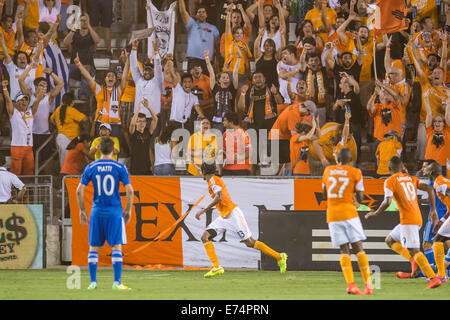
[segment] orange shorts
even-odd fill
[[[28,146],[24,147],[20,146],[11,146],[11,164],[10,171],[16,175],[34,175],[34,158],[32,146]]]

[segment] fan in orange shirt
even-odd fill
[[[363,249],[362,241],[366,239],[358,213],[355,206],[355,193],[357,202],[363,201],[364,184],[361,171],[351,166],[352,158],[352,154],[349,149],[344,148],[338,151],[337,160],[339,164],[326,167],[322,180],[322,185],[327,201],[327,221],[332,241],[333,247],[340,247],[341,256],[340,263],[347,285],[347,293],[351,294],[373,294],[370,276],[369,263],[366,255]],[[350,243],[358,261],[358,265],[365,283],[365,289],[364,293],[357,287],[354,281],[353,273],[350,254]]]
[[[435,225],[432,231],[436,235],[433,239],[433,249],[438,276],[443,282],[447,282],[446,271],[447,267],[445,261],[444,242],[448,247],[450,244],[450,220],[449,218],[450,212],[448,208],[446,213]],[[442,167],[437,163],[434,162],[428,165],[427,170],[430,174],[430,179],[434,181],[433,186],[439,199],[450,209],[450,180],[442,176]]]
[[[397,272],[397,277],[402,278],[410,278],[414,277],[418,271],[417,265],[430,280],[428,284],[427,288],[435,288],[441,285],[442,281],[438,278],[433,270],[430,266],[427,259],[420,249],[420,238],[419,233],[422,223],[422,218],[417,199],[417,189],[426,191],[430,200],[431,208],[430,214],[432,217],[437,216],[434,193],[433,188],[427,184],[421,183],[419,179],[404,173],[404,165],[399,157],[395,156],[391,158],[388,164],[391,177],[386,180],[384,186],[385,199],[377,210],[366,214],[365,218],[367,219],[378,215],[385,211],[391,204],[394,198],[399,208],[400,218],[400,224],[396,226],[388,236],[385,241],[390,248],[410,261],[412,269],[411,274]]]
[[[206,279],[224,273],[224,269],[220,264],[216,255],[214,246],[211,240],[220,232],[224,230],[233,231],[248,247],[256,249],[276,259],[280,268],[280,272],[284,273],[286,270],[287,253],[279,253],[275,251],[262,242],[253,239],[244,216],[240,208],[232,201],[226,185],[221,178],[215,175],[217,165],[204,162],[201,167],[203,178],[208,184],[208,190],[213,200],[207,207],[199,211],[194,217],[200,221],[200,216],[215,206],[221,215],[208,226],[201,238],[208,256],[213,264],[213,268],[209,272],[204,275]]]

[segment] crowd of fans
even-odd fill
[[[187,34],[186,60],[188,69],[184,71],[171,53],[161,57],[157,48],[152,56],[139,59],[139,49],[146,41],[136,41],[121,50],[119,61],[104,77],[96,77],[94,58],[99,43],[105,39],[106,57],[112,57],[110,28],[112,23],[113,0],[80,1],[82,16],[73,29],[68,29],[66,9],[73,0],[20,0],[13,16],[4,14],[4,0],[0,0],[0,28],[2,91],[0,106],[2,126],[9,120],[11,128],[10,171],[18,175],[34,175],[36,151],[43,145],[39,160],[45,161],[52,153],[52,144],[44,145],[54,131],[61,175],[78,175],[86,164],[99,158],[99,143],[105,136],[114,139],[116,160],[125,161],[132,175],[175,175],[183,158],[187,165],[187,174],[199,175],[202,161],[217,161],[220,175],[259,175],[261,167],[270,166],[270,157],[277,153],[280,165],[275,175],[311,175],[310,165],[313,159],[324,167],[334,162],[336,151],[347,146],[352,152],[355,167],[361,163],[361,145],[369,145],[378,177],[388,175],[387,162],[394,155],[405,156],[406,142],[416,142],[415,160],[433,159],[446,169],[450,161],[449,55],[447,42],[450,36],[450,0],[408,0],[407,30],[374,37],[375,0],[309,0],[295,1],[261,0],[177,0],[177,25],[182,25]],[[51,69],[43,65],[42,52],[50,42],[68,49],[70,79],[82,81],[76,97],[70,90],[62,95],[61,105],[56,105],[55,98],[62,90],[65,82]],[[91,105],[91,112],[85,115],[75,105],[79,100]],[[188,130],[190,138],[181,138],[175,132],[179,128]],[[172,1],[153,1],[158,8],[165,9]],[[184,143],[188,150],[185,154],[176,146]],[[272,147],[273,140],[278,140],[278,151]],[[152,47],[159,48],[157,39]]]

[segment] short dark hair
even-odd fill
[[[100,150],[102,155],[107,155],[111,154],[114,150],[114,144],[113,140],[108,137],[103,137],[100,143]]]
[[[140,112],[140,114],[139,112],[137,117],[140,118],[145,118],[146,120],[146,115],[145,114]]]
[[[184,79],[189,78],[193,81],[193,78],[191,74],[186,72],[187,73],[183,73],[181,77],[181,82],[185,81],[184,80]]]
[[[343,148],[338,151],[337,158],[338,163],[343,164],[348,164],[352,162],[352,154],[349,148]]]
[[[389,169],[394,172],[398,172],[402,170],[403,164],[399,156],[394,156],[389,160],[388,165]]]
[[[216,166],[213,162],[213,164],[209,164],[205,162],[203,162],[201,168],[202,174],[204,175],[211,174],[215,174],[216,170]]]
[[[289,53],[294,54],[297,59],[297,50],[296,46],[290,44],[286,46],[281,50],[283,51],[287,50]]]
[[[228,121],[234,124],[234,125],[238,125],[239,123],[239,117],[237,113],[229,111],[225,113],[224,118],[228,119],[226,120]]]
[[[34,83],[35,86],[38,86],[40,82],[44,81],[48,84],[47,80],[43,77],[39,77],[35,79],[33,83]]]
[[[25,55],[27,60],[27,64],[30,64],[31,60],[29,55],[26,52],[22,51],[16,51],[12,59],[15,65],[17,65],[18,56],[21,54],[24,54]]]
[[[437,162],[433,162],[429,164],[431,167],[431,174],[436,177],[442,174],[442,169],[441,164],[440,166]]]
[[[316,46],[316,40],[312,37],[305,37],[307,38],[303,39],[303,45],[305,44],[309,44],[315,46]]]
[[[13,21],[14,23],[14,17],[11,15],[6,15],[8,14],[4,15],[1,19],[1,22],[4,23],[8,20],[7,19],[11,18]]]
[[[308,54],[307,53],[306,60],[307,61],[308,61],[313,58],[318,58],[319,60],[321,59],[320,55],[316,52]]]
[[[425,24],[427,19],[431,19],[431,17],[430,16],[426,16],[424,17],[418,22],[422,25],[424,25]]]
[[[47,34],[49,32],[50,28],[50,27],[49,23],[45,22],[39,22],[38,27],[38,31],[43,32],[41,33]]]
[[[309,123],[305,121],[301,121],[303,122],[297,122],[295,125],[296,132],[299,133],[303,132],[307,133],[312,130],[312,125]]]
[[[4,154],[0,154],[0,166],[2,166],[6,165],[6,158]]]

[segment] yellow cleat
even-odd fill
[[[286,253],[281,253],[280,256],[281,256],[281,260],[278,261],[278,265],[280,269],[280,273],[283,274],[284,274],[287,268],[287,257],[288,257]]]
[[[88,290],[95,290],[97,287],[97,283],[95,282],[91,282],[88,288]]]
[[[213,277],[217,275],[220,275],[224,273],[224,268],[220,266],[216,268],[213,268],[203,276],[206,278],[210,278]]]
[[[122,284],[119,284],[113,283],[112,288],[114,290],[132,290],[132,289]]]

